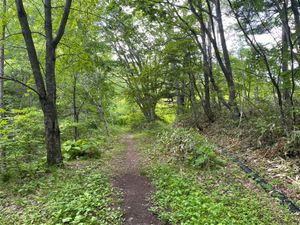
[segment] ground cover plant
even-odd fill
[[[163,222],[173,224],[297,224],[299,221],[297,216],[292,214],[275,199],[270,198],[270,195],[262,190],[255,182],[249,179],[247,175],[242,172],[239,167],[229,160],[219,155],[217,156],[223,163],[217,167],[197,167],[187,164],[183,161],[174,161],[175,156],[181,158],[181,155],[172,154],[161,156],[161,152],[165,152],[170,150],[166,144],[154,134],[150,132],[142,134],[138,134],[137,140],[139,140],[142,147],[142,154],[146,154],[148,158],[144,172],[152,181],[155,188],[152,199],[152,209],[159,217]],[[176,143],[177,139],[173,137],[179,133],[176,129],[172,128],[163,135],[169,134],[168,141]],[[195,141],[190,139],[191,143],[185,142],[186,149],[181,146],[181,152],[188,151]],[[181,130],[180,133],[190,133],[189,130]],[[198,134],[197,139],[206,140]],[[153,147],[155,140],[158,143]],[[205,145],[209,143],[203,141]]]
[[[0,218],[0,224],[122,224],[122,217],[123,213],[120,208],[121,196],[120,192],[113,187],[109,179],[109,173],[104,171],[109,165],[109,161],[116,152],[104,152],[100,157],[86,159],[82,158],[73,159],[60,168],[49,168],[42,164],[37,168],[30,168],[30,171],[36,171],[33,173],[26,173],[25,177],[16,176],[7,181],[0,182],[0,209],[1,213]]]

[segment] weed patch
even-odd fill
[[[115,207],[118,198],[107,177],[100,172],[97,168],[97,164],[95,161],[94,164],[84,166],[78,169],[73,168],[57,169],[50,174],[39,179],[17,185],[11,191],[7,190],[2,192],[0,200],[0,212],[1,210],[0,224],[92,224],[101,224],[105,225],[116,224],[121,224],[121,212],[119,208]]]

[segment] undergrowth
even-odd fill
[[[201,178],[191,171],[182,171],[173,165],[157,165],[152,168],[148,174],[152,178],[156,191],[153,196],[153,205],[152,210],[159,215],[159,218],[164,222],[172,224],[190,225],[209,224],[277,224],[297,224],[296,220],[285,210],[279,206],[273,207],[273,205],[265,195],[260,196],[261,193],[257,193],[246,188],[241,184],[234,181],[230,184],[226,184],[224,180],[215,173],[211,172],[210,177]]]
[[[208,143],[206,139],[198,134],[195,130],[191,129],[178,128],[174,128],[174,129],[163,132],[158,136],[157,148],[163,153],[168,156],[174,161],[178,161],[195,167],[201,168],[205,168],[214,167],[222,164],[223,162],[217,156],[214,150],[214,146]]]
[[[63,168],[52,169],[51,173],[38,177],[30,177],[17,181],[12,180],[1,185],[0,198],[0,224],[35,224],[39,225],[44,224],[88,224],[92,225],[100,224],[102,225],[121,224],[122,212],[119,206],[120,196],[112,187],[106,174],[102,170],[102,166],[106,163],[102,160],[90,160],[88,161],[74,161],[68,164]]]
[[[98,142],[94,140],[86,140],[80,139],[76,141],[74,141],[68,140],[62,144],[62,150],[63,156],[65,160],[71,160],[76,159],[80,157],[91,158],[100,158],[102,152],[99,146],[105,142],[101,141],[103,142]]]
[[[205,139],[198,134],[190,134],[190,130],[175,130],[172,128],[164,134],[163,141],[152,132],[143,133],[136,136],[141,153],[147,156],[147,162],[143,172],[152,180],[155,191],[152,197],[152,209],[159,217],[162,222],[168,224],[194,225],[205,224],[294,224],[298,224],[299,220],[297,216],[292,214],[264,191],[260,188],[240,170],[237,166],[218,155],[213,155],[212,160],[209,165],[214,165],[214,160],[222,162],[222,167],[215,167],[213,168],[200,166],[192,166],[184,160],[190,158],[189,154],[194,155],[193,150],[195,146],[199,147],[196,143],[201,143],[210,146],[210,151],[214,152],[213,146],[206,142]]]

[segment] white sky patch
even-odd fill
[[[225,30],[226,41],[228,46],[228,48],[231,52],[236,53],[240,50],[240,48],[246,47],[250,47],[249,46],[246,41],[246,39],[242,32],[238,27],[236,19],[234,17],[230,17],[225,15],[223,15],[223,23]],[[255,41],[269,48],[273,47],[277,44],[276,41],[280,40],[281,36],[281,29],[279,28],[275,28],[271,30],[269,34],[265,34],[255,35]],[[254,38],[250,36],[252,40]]]
[[[130,15],[133,13],[134,10],[135,9],[129,6],[121,6],[122,8],[122,10],[125,14]]]

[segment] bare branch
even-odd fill
[[[0,79],[12,81],[20,84],[36,93],[37,95],[41,97],[41,96],[37,90],[21,81],[11,77],[0,77]]]
[[[19,35],[22,35],[22,32],[17,32],[19,33],[13,33],[8,35],[3,38],[0,38],[0,41],[5,40],[11,37]],[[35,31],[36,32],[30,32],[33,34],[38,34],[44,37],[46,36],[43,34],[43,33]]]
[[[46,96],[46,91],[44,81],[41,70],[40,65],[39,59],[38,58],[36,49],[33,41],[32,34],[29,24],[26,12],[22,0],[16,0],[16,6],[18,14],[18,18],[21,26],[22,32],[27,49],[27,51],[30,62],[34,77],[36,85],[40,98],[45,98]]]

